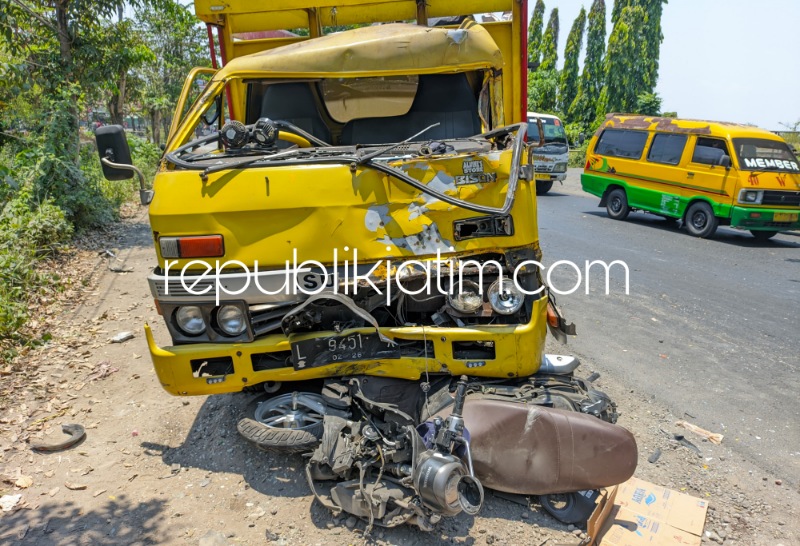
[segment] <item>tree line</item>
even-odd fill
[[[558,71],[558,42],[560,29],[558,8],[553,8],[545,25],[545,0],[536,1],[528,30],[528,106],[531,111],[558,114],[574,132],[592,131],[599,124],[608,112],[625,112],[658,115],[662,102],[654,91],[658,76],[660,46],[663,39],[661,21],[665,0],[615,0],[611,15],[612,31],[606,42],[607,13],[605,0],[593,0],[588,15],[583,7],[574,21],[567,36],[562,69]],[[585,36],[586,45],[582,71],[579,63]]]
[[[164,141],[165,130],[190,67],[208,63],[206,34],[189,8],[174,0],[0,0],[0,362],[9,357],[18,342],[28,342],[43,334],[24,330],[31,309],[36,309],[41,294],[59,289],[59,275],[42,272],[41,261],[57,254],[76,232],[115,221],[121,205],[132,196],[136,182],[109,182],[103,179],[91,132],[96,117],[88,113],[102,110],[104,123],[122,123],[126,115],[133,113],[150,119],[151,141],[128,135],[134,162],[150,178],[161,154],[157,144]]]

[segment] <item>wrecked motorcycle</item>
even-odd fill
[[[599,488],[625,482],[636,469],[637,449],[632,433],[615,424],[617,417],[616,405],[589,381],[573,376],[579,361],[573,357],[546,355],[541,371],[533,377],[511,380],[440,376],[417,382],[390,378],[356,376],[326,380],[317,392],[279,393],[259,404],[253,417],[240,420],[238,429],[243,436],[262,450],[307,453],[306,478],[316,499],[333,512],[351,514],[367,522],[368,531],[374,526],[393,527],[407,522],[429,531],[444,515],[477,514],[483,504],[484,487],[506,493],[539,496],[542,506],[559,520],[571,524],[588,518]]]

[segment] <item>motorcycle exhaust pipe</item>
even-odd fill
[[[483,487],[477,479],[467,473],[463,463],[456,455],[440,453],[434,450],[428,450],[421,455],[413,477],[414,486],[423,502],[427,507],[436,512],[449,516],[454,516],[463,511],[471,515],[477,514],[482,506],[484,499]]]

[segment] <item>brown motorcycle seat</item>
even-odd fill
[[[623,427],[608,423],[590,415],[545,407],[488,398],[476,395],[467,397],[464,410],[465,425],[469,433],[475,475],[485,487],[509,493],[539,495],[596,489],[622,483],[632,476],[637,465],[638,451],[634,436]],[[444,418],[450,414],[451,406],[436,414]]]

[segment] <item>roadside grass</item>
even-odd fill
[[[109,182],[104,179],[91,135],[82,135],[79,168],[69,164],[51,154],[34,139],[6,142],[0,149],[0,362],[5,366],[17,355],[22,347],[40,344],[52,338],[45,321],[36,320],[46,306],[63,296],[63,280],[70,267],[67,257],[76,237],[82,237],[119,220],[120,207],[133,199],[138,183],[136,179],[120,182]],[[134,162],[151,181],[161,153],[155,145],[131,135],[129,139]],[[69,183],[52,182],[59,175]]]

